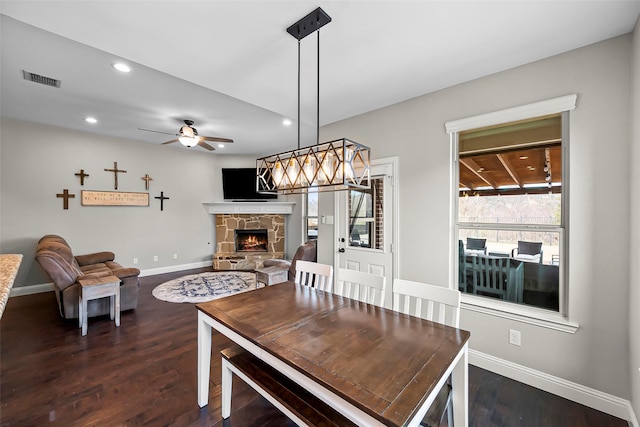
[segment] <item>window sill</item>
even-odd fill
[[[559,313],[549,312],[551,311],[516,304],[490,300],[486,298],[470,295],[462,294],[461,305],[462,309],[490,315],[520,322],[526,323],[545,328],[573,334],[578,330],[579,324],[569,321]]]

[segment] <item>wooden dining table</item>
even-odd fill
[[[364,426],[418,426],[442,386],[451,377],[454,422],[456,426],[468,426],[468,346],[469,332],[346,298],[290,282],[274,285],[212,301],[198,304],[198,403],[201,408],[208,404],[212,328],[287,376],[357,424]]]

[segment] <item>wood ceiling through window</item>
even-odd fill
[[[561,140],[562,132],[560,114],[542,117],[461,132],[459,136],[459,183],[461,195],[507,195],[561,192],[562,160]],[[554,183],[550,188],[549,183]]]

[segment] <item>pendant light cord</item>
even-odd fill
[[[301,65],[300,57],[301,53],[301,44],[299,39],[298,42],[298,83],[297,81],[298,87],[297,86],[298,96],[297,111],[298,133],[297,137],[298,143],[298,149],[300,149],[301,131],[301,124],[300,119],[301,115],[300,110],[300,95]]]
[[[320,124],[319,126],[320,109],[319,111],[320,97],[320,30],[317,30],[317,115],[316,144],[320,144],[319,137],[319,130]]]

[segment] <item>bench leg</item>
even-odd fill
[[[223,419],[227,419],[230,415],[231,409],[232,391],[232,387],[233,373],[231,369],[228,361],[224,358],[222,358],[222,397],[221,395],[222,403],[222,415]]]

